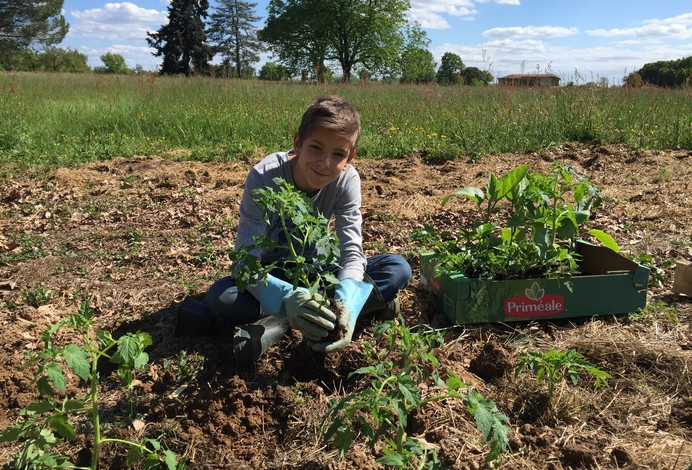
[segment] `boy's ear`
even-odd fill
[[[348,158],[347,163],[350,163],[355,157],[356,153],[356,149],[353,149],[350,154]]]
[[[299,136],[298,132],[295,132],[293,138],[293,144],[294,148],[293,149],[295,154],[300,148],[299,140]]]

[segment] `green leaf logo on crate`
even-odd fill
[[[544,288],[541,288],[537,282],[533,282],[530,288],[525,289],[524,295],[509,297],[504,299],[504,312],[506,316],[518,318],[537,318],[556,315],[564,312],[565,308],[564,296],[555,294],[545,294]]]

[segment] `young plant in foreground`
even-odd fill
[[[566,351],[560,351],[550,348],[546,353],[530,352],[520,357],[515,374],[515,379],[524,368],[531,370],[536,376],[536,383],[547,382],[548,388],[548,400],[551,404],[556,383],[569,379],[574,386],[578,383],[580,371],[591,374],[594,378],[594,387],[598,388],[607,384],[607,379],[611,377],[608,373],[598,368],[573,349]]]
[[[388,334],[386,347],[381,349],[374,345],[365,344],[365,357],[370,365],[354,371],[350,376],[361,375],[370,378],[370,384],[361,392],[333,402],[323,424],[330,424],[324,435],[324,441],[331,441],[343,457],[358,433],[364,434],[372,448],[380,442],[383,455],[376,460],[383,465],[405,468],[441,468],[436,451],[407,432],[410,413],[432,402],[451,399],[462,400],[491,449],[488,460],[494,460],[501,456],[508,444],[508,418],[499,411],[493,401],[484,398],[477,392],[471,389],[465,394],[466,384],[451,371],[446,381],[439,375],[439,362],[434,353],[434,349],[443,345],[442,333],[434,330],[426,330],[419,333],[411,332],[402,322],[383,322],[376,327],[375,336]],[[433,380],[438,391],[427,396],[423,395],[418,385]]]
[[[329,229],[329,221],[321,214],[315,214],[310,198],[290,184],[280,178],[274,178],[277,189],[267,187],[253,190],[256,202],[262,207],[265,221],[268,225],[279,223],[286,240],[277,240],[265,235],[253,238],[254,244],[231,252],[230,257],[233,262],[238,287],[242,290],[260,282],[265,282],[267,275],[277,268],[282,270],[287,281],[293,284],[294,289],[298,287],[306,288],[313,295],[326,291],[339,283],[335,275],[323,268],[336,265],[340,253],[338,237]],[[263,264],[255,252],[261,249],[276,250],[284,255],[281,263],[275,262]]]
[[[27,365],[36,366],[36,383],[41,399],[27,406],[21,413],[24,419],[0,433],[0,441],[23,440],[22,446],[10,463],[11,468],[82,468],[97,469],[101,447],[107,443],[119,443],[130,447],[125,463],[130,467],[144,459],[144,468],[149,469],[162,467],[171,470],[184,468],[183,461],[179,462],[172,451],[164,449],[158,440],[147,438],[141,443],[103,436],[99,410],[99,378],[98,363],[105,358],[118,366],[117,372],[123,385],[130,387],[133,380],[133,370],[143,368],[149,360],[145,348],[153,343],[150,336],[145,332],[129,333],[116,340],[108,331],[94,328],[92,320],[94,312],[85,299],[76,313],[49,327],[42,335],[45,349],[29,356]],[[86,417],[94,438],[91,444],[91,462],[89,467],[77,467],[66,457],[54,451],[65,440],[73,440],[78,436],[74,422],[83,422]],[[67,371],[71,371],[90,387],[83,398],[67,397]],[[53,343],[54,336],[59,330],[70,331],[79,339],[76,343],[61,347]]]

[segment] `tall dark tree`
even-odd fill
[[[60,43],[68,32],[69,27],[62,14],[63,0],[0,0],[0,60],[6,63],[15,54],[31,46],[46,47]]]
[[[405,15],[410,8],[409,0],[270,0],[266,25],[259,35],[260,39],[268,43],[271,51],[278,55],[281,61],[292,67],[307,62],[314,68],[319,68],[326,61],[338,62],[342,70],[342,80],[347,83],[355,67],[359,64],[372,71],[384,71],[395,65],[399,58],[404,44],[403,29],[407,22]]]
[[[463,80],[463,72],[465,67],[462,60],[459,55],[451,52],[445,52],[442,57],[439,69],[438,69],[436,77],[438,84],[445,85],[451,85],[459,83]]]
[[[207,74],[209,69],[209,62],[214,54],[207,43],[204,23],[209,5],[207,0],[172,0],[168,8],[168,24],[164,25],[155,33],[148,33],[147,41],[151,47],[156,48],[155,57],[163,56],[161,73],[166,75],[181,74],[188,76],[192,74]]]
[[[257,29],[254,24],[261,19],[254,12],[257,4],[236,0],[219,0],[219,5],[211,15],[207,35],[214,52],[222,55],[224,65],[232,64],[235,70],[235,77],[243,77],[243,71],[259,61],[259,53],[265,51],[257,36]]]

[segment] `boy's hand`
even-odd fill
[[[309,341],[319,341],[327,336],[331,330],[335,328],[336,315],[323,304],[322,298],[318,293],[313,297],[306,289],[298,288],[289,294],[284,300],[288,322],[291,328],[298,329]]]
[[[335,301],[341,313],[338,323],[343,333],[342,339],[331,342],[318,342],[312,345],[312,350],[328,353],[339,351],[343,349],[351,342],[357,319],[373,288],[372,284],[349,279],[345,279],[335,287]]]

